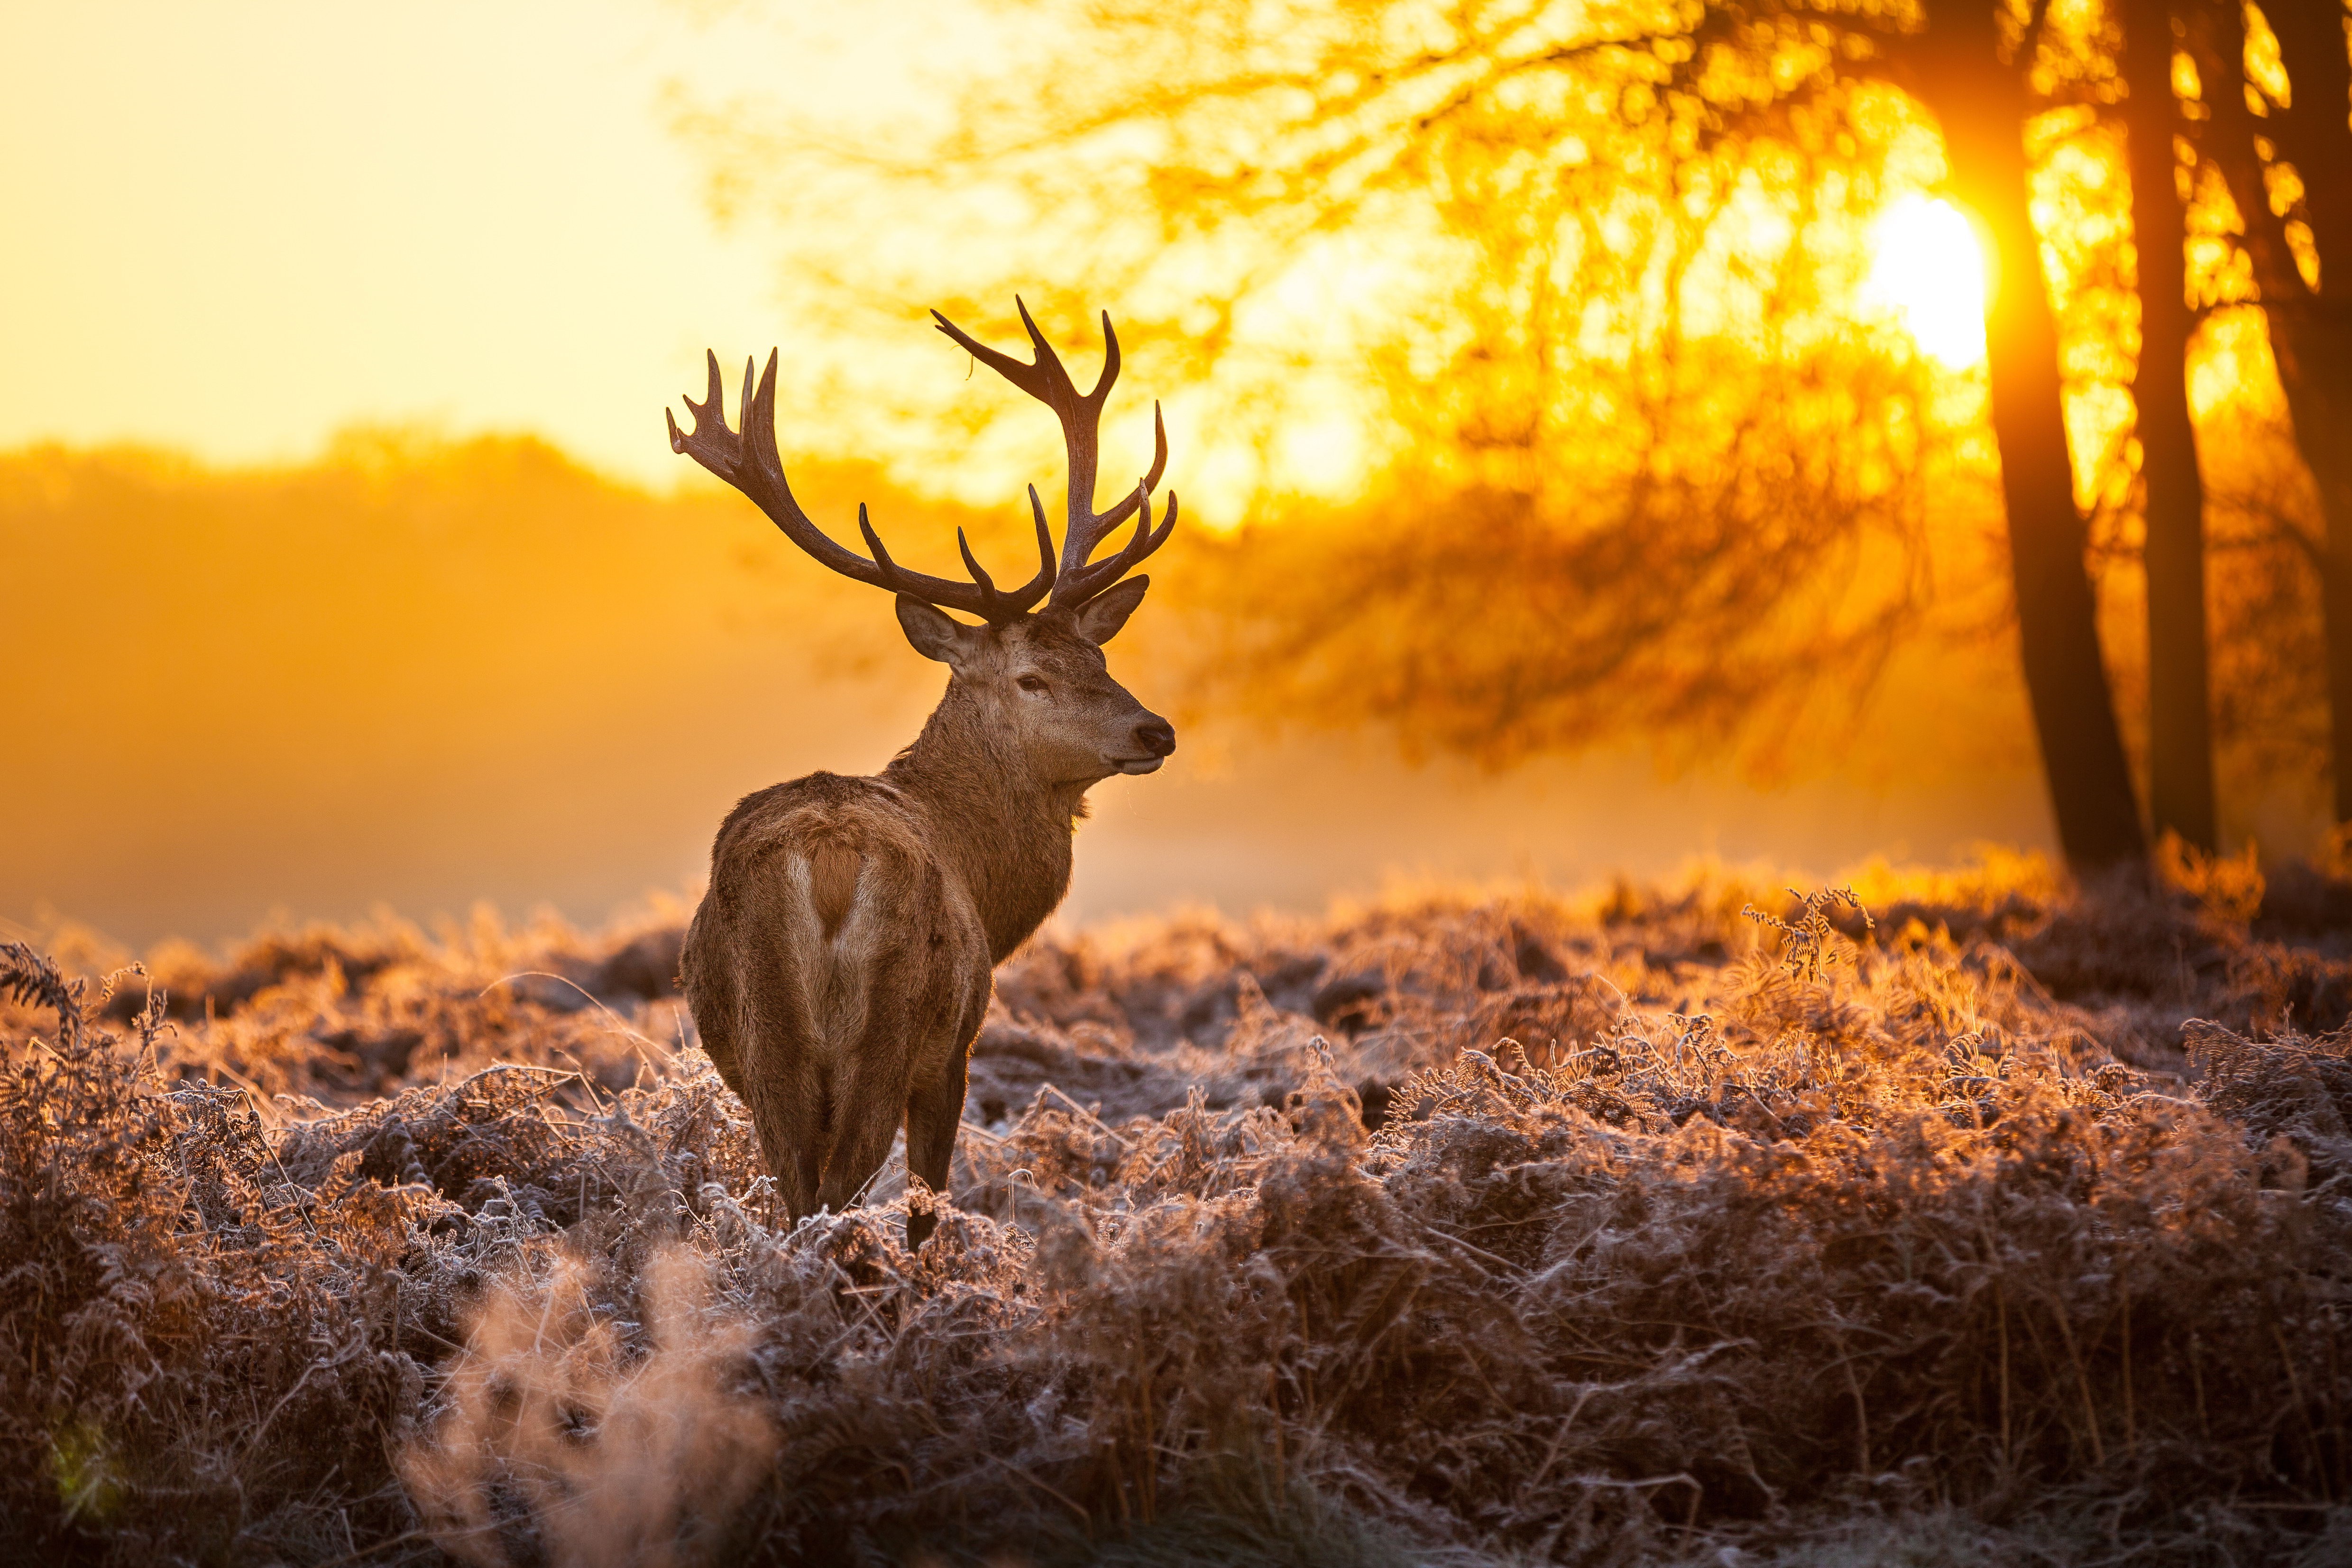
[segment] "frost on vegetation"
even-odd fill
[[[0,959],[0,1520],[13,1554],[323,1563],[912,1562],[1985,1562],[2122,1553],[2157,1562],[2320,1560],[2352,1533],[2352,1358],[2342,1342],[2352,1268],[2352,883],[2176,857],[2164,880],[2071,889],[2032,862],[1863,877],[1835,894],[1780,894],[1719,878],[1669,895],[1621,887],[1587,902],[1422,898],[1307,921],[1187,919],[1037,943],[1005,967],[977,1052],[948,1210],[929,1246],[906,1251],[904,1176],[887,1172],[864,1207],[781,1228],[745,1116],[701,1057],[667,975],[676,932],[371,928],[266,936],[222,960],[174,948],[142,965],[61,933],[66,966],[18,946]]]
[[[730,1384],[740,1379],[759,1328],[748,1316],[712,1312],[708,1263],[695,1250],[673,1245],[653,1249],[633,1283],[641,1321],[625,1320],[592,1290],[588,1263],[578,1256],[537,1249],[531,1262],[501,1275],[475,1313],[463,1352],[451,1362],[428,1428],[400,1458],[398,1472],[433,1541],[459,1561],[493,1568],[538,1552],[565,1564],[660,1567],[706,1558],[769,1468],[775,1444],[763,1403]]]

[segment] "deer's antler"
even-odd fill
[[[1035,350],[1035,361],[1025,364],[970,337],[934,309],[937,329],[1013,384],[1051,407],[1063,427],[1068,461],[1068,501],[1061,563],[1049,602],[1057,607],[1076,607],[1104,591],[1164,543],[1177,520],[1177,499],[1171,492],[1164,521],[1154,530],[1149,503],[1167,463],[1167,442],[1157,402],[1154,406],[1155,454],[1152,465],[1135,488],[1103,514],[1093,510],[1098,460],[1098,426],[1101,412],[1120,369],[1120,350],[1107,311],[1101,316],[1106,361],[1095,389],[1081,396],[1059,359],[1017,296],[1016,308]],[[1096,547],[1131,515],[1139,517],[1134,536],[1113,558],[1089,565],[1089,559]]]
[[[774,428],[774,394],[779,356],[773,351],[755,388],[749,359],[739,413],[742,429],[730,429],[725,419],[721,374],[714,353],[709,354],[709,386],[703,403],[683,399],[695,422],[691,434],[682,433],[669,410],[664,410],[673,451],[688,456],[751,499],[791,540],[824,565],[854,580],[1000,623],[1018,619],[1055,588],[1057,574],[1050,529],[1034,486],[1029,490],[1042,562],[1035,576],[1020,589],[1001,591],[977,561],[961,528],[957,544],[972,580],[964,583],[909,570],[893,562],[861,503],[857,524],[873,559],[862,557],[835,542],[808,517],[791,492],[779,455]]]

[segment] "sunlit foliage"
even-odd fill
[[[1934,142],[1899,93],[1831,73],[1837,43],[1826,27],[1720,26],[1697,10],[1226,5],[1171,20],[1153,7],[1088,7],[1045,61],[977,86],[949,143],[903,152],[898,198],[947,216],[965,237],[950,256],[895,248],[860,277],[877,296],[955,297],[958,310],[1002,312],[1011,280],[1046,277],[1029,296],[1066,317],[1090,298],[1115,298],[1148,382],[1198,383],[1218,410],[1190,461],[1233,464],[1239,435],[1258,462],[1257,506],[1316,533],[1281,548],[1292,570],[1238,571],[1221,593],[1253,628],[1232,696],[1331,721],[1394,720],[1414,742],[1501,760],[1626,729],[1767,734],[1785,722],[1791,667],[1824,689],[1872,674],[1929,596],[1924,494],[1943,439],[1938,378],[1895,329],[1857,320],[1852,298],[1869,265],[1865,225],[1887,193],[1933,177]],[[1312,528],[1281,493],[1310,486],[1351,498],[1344,527]],[[854,222],[808,242],[871,247]],[[870,182],[873,146],[837,177]],[[1339,476],[1318,473],[1318,451],[1345,454]],[[1312,561],[1312,593],[1287,590]]]
[[[1002,321],[1013,289],[1069,326],[1114,305],[1142,383],[1171,389],[1181,487],[1206,488],[1213,527],[1250,526],[1253,550],[1286,565],[1221,586],[1243,632],[1219,653],[1228,701],[1337,725],[1386,722],[1419,749],[1461,750],[1496,762],[1634,732],[1676,753],[1696,735],[1784,766],[1799,715],[1835,736],[1906,640],[2005,666],[1999,499],[1980,374],[1947,314],[1924,348],[1886,299],[1887,215],[1921,211],[1946,174],[1937,133],[1894,60],[1918,19],[1900,6],[1430,5],[1412,0],[1236,0],[1183,10],[1112,3],[1007,11],[999,63],[955,84],[952,130],[812,127],[776,105],[736,104],[691,118],[732,213],[824,205],[831,222],[778,226],[791,288],[831,330],[877,339],[918,298]],[[2138,691],[2138,455],[2132,440],[2137,311],[2111,15],[2088,1],[2010,17],[2032,88],[2033,210],[2060,335],[2078,499],[2091,513],[2112,661],[2127,694]],[[2199,302],[2220,308],[2197,348],[2201,415],[2258,414],[2277,397],[2227,198],[2210,170],[2189,165]],[[2305,683],[2256,643],[2220,654],[2224,774],[2312,798],[2320,768]],[[2249,567],[2216,566],[2218,630],[2234,636],[2302,570],[2287,534],[2240,508],[2228,527]],[[2221,448],[2221,489],[2294,495],[2293,454],[2273,441]],[[936,227],[953,246],[890,243]],[[2284,730],[2251,714],[2302,713]]]

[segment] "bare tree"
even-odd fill
[[[2191,40],[2210,119],[2200,143],[2223,172],[2240,216],[2298,446],[2315,481],[2325,530],[2314,551],[2324,622],[2335,817],[2352,821],[2352,67],[2341,0],[2282,0],[2270,18],[2277,51],[2262,51],[2257,69],[2242,0],[2207,0],[2192,11]]]
[[[1987,347],[1991,422],[1999,442],[2022,660],[2061,842],[2071,862],[2092,867],[2140,857],[2146,844],[2097,637],[2095,606],[2085,560],[2086,531],[2077,506],[2064,419],[2058,344],[2028,192],[2023,120],[2033,100],[2028,78],[2035,32],[2004,40],[2000,12],[1988,0],[1933,0],[1923,32],[1898,35],[1888,52],[1938,117],[1954,185],[1991,233],[2000,283],[1987,304]]]
[[[2174,32],[2168,0],[2124,0],[2122,55],[2140,339],[2132,389],[2144,489],[2149,698],[2148,768],[2151,825],[2210,852],[2218,846],[2208,661],[2203,486],[2187,390],[2187,363],[2191,328],[2186,273],[2186,221],[2174,143],[2181,124],[2173,88]]]

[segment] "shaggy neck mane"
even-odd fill
[[[885,770],[884,779],[928,807],[940,829],[935,845],[964,878],[988,935],[994,962],[1003,962],[1060,903],[1070,880],[1074,821],[1085,814],[1085,784],[1055,783],[1036,778],[1024,758],[983,715],[978,699],[960,682],[953,681],[916,740]]]

